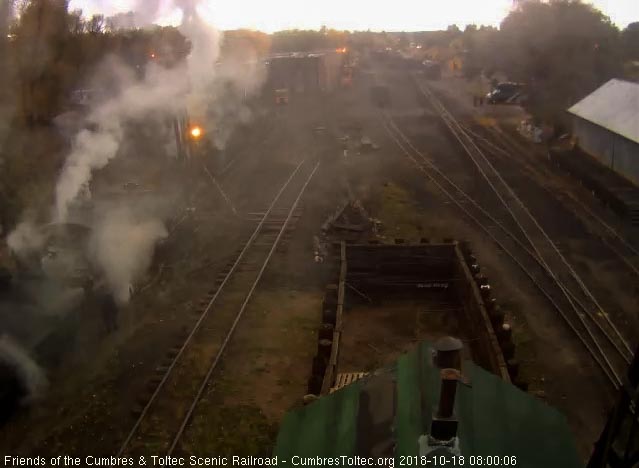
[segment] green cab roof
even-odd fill
[[[396,466],[400,466],[401,456],[420,456],[419,438],[430,432],[430,423],[438,403],[440,390],[439,370],[432,363],[433,351],[428,343],[422,343],[412,352],[403,356],[391,367],[372,373],[333,393],[322,397],[312,404],[289,412],[285,417],[280,428],[274,453],[280,459],[291,460],[293,456],[308,457],[377,456],[394,457]],[[582,467],[566,420],[558,411],[467,360],[462,369],[463,378],[457,384],[455,415],[459,422],[457,434],[459,454],[465,457],[477,456],[490,457],[516,457],[516,467],[572,468]]]

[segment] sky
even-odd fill
[[[443,30],[452,23],[462,28],[469,23],[498,26],[509,10],[512,0],[397,0],[390,1],[374,0],[202,0],[199,11],[208,21],[221,29],[251,28],[269,32],[285,29],[317,29],[322,25],[337,29],[387,31]],[[590,2],[605,13],[618,27],[623,28],[630,22],[639,21],[639,0],[591,0]],[[86,14],[103,13],[108,16],[118,12],[125,12],[133,9],[136,0],[71,0],[69,7],[82,9]],[[162,0],[165,6],[158,22],[162,24],[178,24],[180,16],[168,7],[169,0]]]

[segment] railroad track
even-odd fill
[[[572,194],[566,191],[556,191],[551,194],[584,221],[587,228],[591,231],[592,235],[600,239],[610,250],[634,275],[639,276],[639,249],[622,236],[617,229]],[[508,134],[493,128],[487,129],[493,138],[482,135],[467,126],[462,126],[487,151],[497,157],[505,158],[527,170],[535,173],[541,177],[545,176],[520,159],[515,157],[511,154],[523,154],[534,164],[535,158],[528,150],[517,143]],[[540,185],[544,191],[551,192],[546,186]]]
[[[201,398],[223,357],[224,352],[271,259],[286,236],[292,220],[299,216],[298,207],[303,194],[317,171],[319,164],[307,159],[299,163],[280,189],[267,209],[262,212],[249,214],[249,219],[258,223],[232,264],[213,282],[206,298],[200,303],[201,313],[179,349],[175,349],[170,364],[161,370],[161,376],[148,400],[137,416],[135,421],[119,449],[118,456],[161,455],[169,455],[180,449],[180,443]]]
[[[551,304],[583,344],[615,388],[621,384],[621,376],[631,355],[630,348],[615,326],[557,247],[478,146],[475,141],[434,94],[417,83],[418,87],[466,152],[494,195],[497,202],[497,208],[492,203],[490,210],[486,209],[437,167],[432,159],[416,148],[387,113],[383,115],[383,125],[391,137],[404,153],[434,184],[447,197],[472,220],[519,266]]]

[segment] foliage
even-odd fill
[[[413,33],[413,40],[421,44],[425,47],[446,47],[461,36],[461,32],[457,26],[451,26],[445,31],[429,31]]]
[[[622,50],[619,31],[603,13],[592,6],[577,0],[528,0],[517,2],[515,7],[502,22],[499,30],[488,28],[467,27],[462,36],[467,53],[464,73],[469,77],[475,77],[482,69],[489,78],[497,70],[504,72],[512,80],[526,83],[529,87],[530,99],[527,105],[529,111],[538,119],[553,122],[561,121],[566,108],[588,94],[609,79],[620,74],[622,62]],[[628,51],[632,35],[628,33]]]
[[[266,56],[271,51],[271,37],[267,34],[259,31],[240,29],[241,30],[227,31],[224,33],[221,53],[222,57],[231,56],[237,56],[249,58],[262,57]]]
[[[626,28],[621,34],[621,39],[624,57],[626,59],[635,61],[639,60],[639,22],[634,22],[629,24]]]
[[[169,27],[140,30],[112,30],[103,16],[99,15],[84,20],[80,11],[68,12],[68,0],[15,0],[9,5],[6,0],[0,0],[0,70],[0,186],[0,223],[4,226],[14,223],[25,205],[38,206],[38,200],[51,194],[53,180],[62,163],[65,148],[61,136],[53,127],[53,119],[68,109],[73,90],[89,86],[89,80],[106,57],[115,56],[135,70],[142,70],[148,61],[156,60],[169,68],[184,59],[190,51],[190,44],[175,28]],[[18,14],[10,23],[9,6],[13,6]]]
[[[291,52],[300,51],[302,52],[315,50],[340,48],[349,44],[350,33],[347,31],[339,31],[322,27],[319,31],[309,30],[287,30],[274,33],[272,37],[272,52]]]
[[[159,27],[143,30],[111,30],[103,15],[95,15],[85,21],[80,11],[68,12],[68,0],[31,0],[22,2],[19,6],[21,13],[19,19],[11,29],[14,39],[10,44],[9,55],[14,62],[18,78],[17,83],[19,99],[18,114],[27,125],[46,124],[61,111],[71,90],[83,85],[93,68],[108,55],[118,56],[121,60],[135,68],[140,67],[150,60],[155,59],[170,67],[186,57],[190,49],[188,42],[174,27]]]
[[[15,60],[19,82],[20,109],[24,119],[30,123],[41,123],[52,117],[58,108],[66,65],[61,59],[61,54],[65,47],[69,38],[68,27],[67,2],[63,0],[33,0],[23,7],[19,21],[12,30],[15,39],[11,44],[11,51]]]
[[[492,76],[496,68],[495,61],[495,57],[499,50],[499,30],[493,27],[485,26],[468,25],[461,36],[461,40],[465,57],[463,72],[465,77],[470,78],[474,78],[482,72],[482,69],[487,76]]]

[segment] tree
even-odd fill
[[[463,74],[468,78],[475,78],[483,71],[486,76],[490,77],[496,69],[497,58],[499,49],[499,30],[491,26],[478,26],[471,24],[466,27],[462,35],[461,41],[464,52]]]
[[[497,66],[508,73],[513,79],[529,83],[531,91],[531,99],[529,109],[534,115],[543,120],[555,121],[561,118],[566,108],[618,73],[620,69],[619,31],[603,13],[589,5],[577,0],[552,0],[548,2],[529,0],[519,3],[503,21],[500,28]]]
[[[59,105],[63,68],[60,60],[70,35],[66,0],[33,0],[20,6],[21,12],[19,22],[14,29],[15,39],[14,43],[18,77],[20,81],[20,109],[23,119],[31,124],[48,122],[56,113]]]
[[[86,28],[86,23],[82,15],[82,10],[76,9],[69,14],[68,18],[68,22],[69,26],[68,28],[71,34],[75,35],[79,35],[85,32]]]
[[[639,22],[633,22],[626,27],[621,34],[621,39],[623,50],[624,58],[627,60],[639,60]]]
[[[105,28],[105,19],[104,15],[96,14],[91,17],[86,26],[88,33],[93,34],[100,34],[104,32]]]
[[[4,113],[2,108],[11,97],[11,93],[9,89],[9,84],[11,80],[11,73],[12,69],[9,57],[10,44],[9,33],[9,29],[12,13],[12,3],[8,0],[0,0],[0,70],[4,70],[0,74],[0,118],[4,118]],[[3,136],[4,122],[0,122],[0,138]]]
[[[9,24],[10,20],[13,10],[13,2],[8,0],[0,0],[0,38],[4,40],[7,36],[9,29]]]
[[[106,19],[106,29],[110,32],[116,32],[121,30],[134,29],[136,28],[136,22],[135,13],[131,11],[124,13],[125,12],[118,13]]]
[[[272,35],[272,50],[276,52],[292,52],[299,51],[304,52],[329,48],[333,48],[344,47],[349,41],[350,33],[347,31],[340,31],[332,29],[325,29],[323,30],[289,30],[277,32]]]
[[[237,30],[225,31],[221,54],[223,60],[227,57],[244,58],[246,61],[256,57],[264,57],[271,51],[271,38],[268,34],[258,31],[241,29]]]

